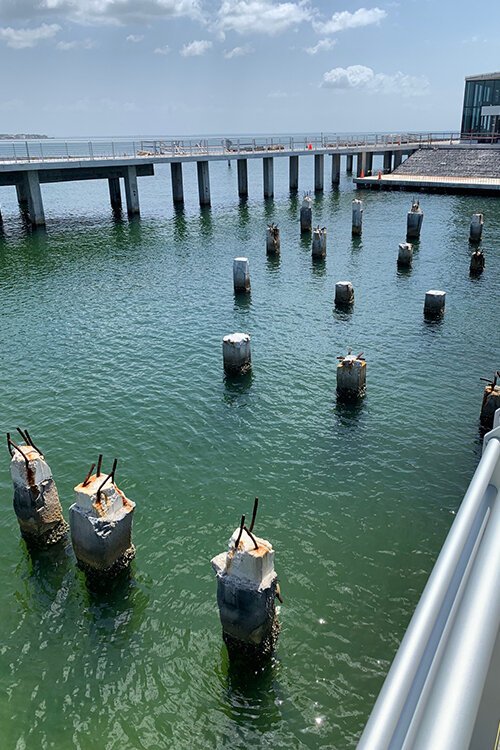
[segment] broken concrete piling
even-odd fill
[[[280,236],[279,229],[277,225],[272,223],[267,226],[266,243],[266,251],[268,255],[276,255],[280,253]]]
[[[314,229],[313,233],[312,244],[312,258],[324,258],[326,255],[326,243],[327,235],[325,227],[321,228],[319,226]]]
[[[410,210],[407,215],[407,239],[419,239],[424,215],[418,200],[414,200]]]
[[[493,428],[493,423],[496,410],[500,408],[500,386],[496,384],[499,377],[500,379],[500,371],[497,370],[492,380],[481,378],[481,380],[488,382],[484,389],[480,417],[481,424],[485,429],[489,430]]]
[[[250,284],[249,263],[247,258],[243,257],[236,257],[233,262],[233,281],[235,293],[246,292],[250,292]]]
[[[424,309],[424,317],[428,319],[435,319],[444,316],[446,291],[438,290],[430,290],[425,294]]]
[[[337,397],[339,400],[350,401],[355,400],[363,396],[366,390],[366,363],[362,352],[356,356],[352,355],[350,349],[347,356],[338,356],[339,361],[337,367]]]
[[[277,576],[274,567],[274,551],[270,542],[254,535],[253,530],[258,504],[256,497],[251,525],[247,527],[243,515],[239,528],[235,529],[229,541],[227,551],[215,556],[211,562],[217,578],[217,599],[224,640],[230,657],[243,657],[248,660],[258,662],[272,655],[279,631],[275,602],[277,597],[281,600]]]
[[[84,481],[75,487],[75,501],[70,508],[70,523],[72,544],[79,566],[91,579],[104,582],[109,580],[128,568],[135,555],[135,548],[131,540],[133,515],[136,504],[127,498],[115,483],[116,458],[110,473],[105,475],[101,473],[102,455],[98,460],[96,473],[92,474],[94,467],[93,463]]]
[[[360,236],[362,233],[363,207],[363,201],[355,198],[352,202],[352,236]]]
[[[241,333],[237,332],[223,337],[223,362],[225,373],[234,374],[244,374],[250,371],[251,367],[251,356],[250,335],[246,333]]]
[[[399,244],[397,264],[399,268],[407,268],[411,267],[413,258],[413,244],[406,242]]]
[[[469,240],[472,243],[479,243],[481,239],[482,235],[483,228],[484,222],[484,217],[482,213],[476,213],[472,215],[470,227],[470,231]]]
[[[50,468],[41,452],[34,444],[27,430],[23,431],[17,428],[25,444],[17,445],[7,433],[7,442],[11,458],[10,470],[14,488],[14,508],[23,538],[30,545],[43,548],[56,544],[66,536],[68,525],[64,519],[56,485]]]
[[[347,308],[353,305],[354,301],[354,291],[352,283],[349,281],[340,281],[335,284],[335,306],[339,308]]]
[[[310,196],[306,194],[303,199],[303,200],[300,212],[300,223],[301,233],[308,233],[312,231],[312,200]]]
[[[470,264],[470,276],[479,276],[483,272],[485,265],[485,258],[483,253],[481,250],[477,250],[472,253]]]

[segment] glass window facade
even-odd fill
[[[479,76],[472,79],[466,79],[465,86],[461,131],[462,136],[476,136],[480,139],[498,141],[500,139],[500,72],[497,77],[487,76],[483,78]],[[494,110],[482,112],[483,107],[499,107],[499,113]]]

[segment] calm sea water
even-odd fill
[[[314,221],[329,228],[327,261],[313,265],[309,243],[298,235],[300,199],[287,193],[286,159],[275,159],[276,200],[262,200],[261,161],[249,161],[250,200],[238,203],[235,165],[211,164],[213,208],[199,211],[194,165],[185,168],[185,210],[172,209],[168,169],[159,167],[155,177],[140,179],[141,220],[113,219],[104,182],[43,186],[47,231],[30,233],[19,216],[13,188],[0,189],[4,223],[0,236],[0,392],[2,431],[27,426],[52,467],[66,513],[72,501],[72,489],[102,449],[106,468],[117,455],[119,485],[137,504],[134,532],[137,554],[130,582],[103,594],[89,592],[69,550],[30,557],[20,537],[13,509],[7,449],[0,474],[0,667],[1,749],[77,748],[84,750],[247,748],[354,748],[480,455],[478,423],[483,377],[499,366],[500,208],[497,199],[421,195],[425,218],[411,273],[398,273],[395,259],[412,197],[406,193],[365,193],[364,236],[355,242],[350,235],[352,184],[345,176],[339,189],[314,198]],[[210,557],[223,550],[243,511],[249,513],[256,494],[262,502],[255,530],[274,544],[284,602],[280,612],[282,629],[275,661],[261,674],[231,669],[222,643]],[[368,393],[360,408],[338,407],[335,398],[335,359],[349,348],[366,353]],[[220,340],[237,329],[252,334],[253,376],[243,384],[224,382]],[[475,210],[484,211],[486,271],[478,281],[469,279],[468,225]],[[238,254],[250,259],[252,294],[246,300],[233,298],[232,259]],[[430,287],[448,292],[444,321],[427,325],[422,318],[423,297]],[[333,310],[334,283],[343,278],[354,282],[356,301],[351,314]],[[273,220],[281,229],[282,253],[278,262],[265,258],[265,226]],[[301,159],[301,191],[312,187],[312,159]]]

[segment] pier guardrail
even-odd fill
[[[277,135],[253,137],[223,136],[199,139],[174,139],[170,138],[144,139],[67,139],[16,140],[0,139],[0,163],[17,163],[53,161],[67,161],[147,157],[193,157],[214,156],[227,157],[253,153],[277,155],[282,151],[290,152],[317,151],[322,152],[348,148],[385,148],[407,146],[416,148],[425,145],[453,143],[460,142],[460,134],[451,132],[431,133],[335,134],[323,134],[310,137],[304,136]]]
[[[358,750],[418,750],[467,750],[472,747],[495,748],[495,732],[499,726],[498,705],[498,684],[493,699],[495,715],[489,717],[490,727],[475,726],[481,702],[488,697],[483,694],[493,653],[498,659],[500,614],[500,588],[498,584],[500,563],[500,408],[495,415],[494,428],[484,438],[482,457],[390,669],[358,745]],[[471,745],[471,739],[488,730],[490,734]]]

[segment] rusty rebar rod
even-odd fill
[[[82,485],[84,488],[88,484],[94,468],[95,466],[95,464],[93,463],[90,468],[83,482],[82,481]]]
[[[256,496],[254,503],[252,516],[251,523],[249,529],[250,532],[252,532],[254,527],[255,522],[258,509],[259,500]]]
[[[99,477],[101,473],[101,469],[102,465],[103,454],[99,454],[97,464],[96,476]]]
[[[35,445],[27,429],[26,428],[25,433],[28,438],[30,445],[38,452],[40,456],[43,456],[43,454],[41,450]]]
[[[10,433],[7,432],[6,434],[7,438],[7,444],[10,456],[12,457],[13,456],[13,452],[12,448],[10,444]]]
[[[112,482],[114,483],[115,478],[115,474],[117,466],[118,459],[116,457],[113,462],[111,473]]]
[[[27,437],[26,433],[22,431],[19,427],[16,427],[17,432],[18,432],[26,444],[28,446],[30,443],[29,439]]]
[[[99,487],[96,494],[96,502],[100,502],[100,496],[102,489],[104,486],[112,476],[112,474],[111,473],[106,476],[106,477]]]
[[[239,532],[238,536],[235,542],[235,551],[239,550],[238,549],[238,546],[242,535],[245,523],[245,515],[242,515]]]
[[[254,545],[254,549],[258,549],[259,546],[255,538],[250,530],[245,526],[244,525],[244,529],[251,539]]]
[[[29,468],[29,460],[27,456],[24,453],[19,446],[12,441],[9,435],[8,439],[8,443],[22,455],[24,459],[26,465],[27,471]]]

